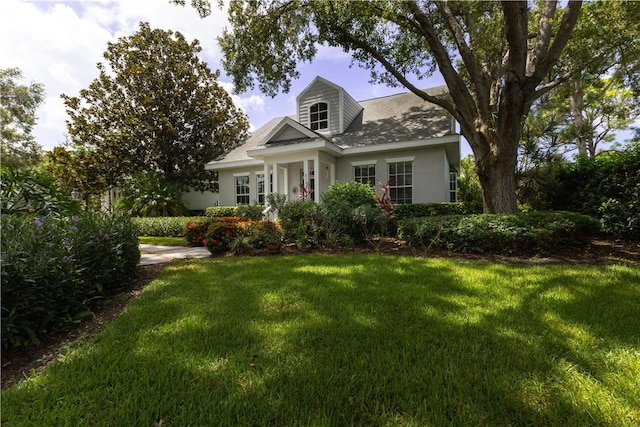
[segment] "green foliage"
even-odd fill
[[[141,173],[160,173],[164,181],[178,186],[183,190],[208,190],[214,188],[213,175],[203,168],[204,164],[220,155],[225,149],[245,138],[248,125],[245,115],[235,107],[230,96],[217,82],[219,74],[211,71],[198,55],[201,50],[198,41],[188,42],[181,33],[150,28],[149,23],[141,23],[138,32],[131,36],[122,37],[114,43],[109,43],[104,56],[107,65],[98,64],[99,76],[76,97],[63,95],[66,110],[70,117],[68,131],[71,142],[71,161],[87,152],[90,159],[98,159],[104,166],[104,178],[110,188],[119,185],[128,177]],[[90,168],[79,169],[88,173]]]
[[[602,153],[594,158],[580,157],[574,162],[564,164],[553,171],[556,184],[541,188],[539,197],[546,201],[550,209],[575,211],[602,219],[602,229],[616,237],[636,240],[640,240],[640,224],[638,220],[640,216],[640,142],[631,144],[622,150]]]
[[[138,231],[139,236],[173,237],[186,237],[186,225],[187,221],[193,220],[193,217],[145,217],[147,218],[134,217],[132,219]]]
[[[366,217],[367,213],[377,216],[377,211],[366,209],[372,207],[382,211],[377,205],[377,201],[373,187],[367,184],[353,181],[339,182],[331,186],[326,192],[321,195],[321,201],[320,205],[322,209],[325,224],[330,234],[345,236],[353,240],[354,243],[359,243],[363,239],[365,234],[362,225],[377,222],[373,217]],[[364,213],[365,218],[361,218]]]
[[[460,166],[460,172],[458,178],[458,201],[480,206],[482,209],[482,202],[483,198],[481,185],[474,167],[475,163],[473,155],[469,155],[461,159]]]
[[[90,313],[90,309],[101,299],[125,287],[135,276],[135,271],[140,257],[136,229],[127,217],[97,213],[85,213],[79,216],[54,218],[31,215],[2,215],[2,250],[1,266],[2,274],[2,344],[4,348],[38,343],[38,338],[46,333],[63,330]]]
[[[262,211],[264,210],[264,206],[260,205],[241,205],[237,206],[217,206],[207,207],[205,210],[205,216],[212,217],[239,217],[254,220],[258,220],[262,219]]]
[[[131,216],[150,217],[179,216],[184,215],[187,211],[182,200],[182,193],[178,185],[166,182],[162,176],[158,174],[149,173],[147,174],[138,174],[129,179],[123,184],[118,199],[115,204],[116,208]]]
[[[34,170],[19,171],[9,167],[3,166],[0,170],[0,203],[2,215],[10,215],[22,213],[29,213],[42,216],[54,216],[75,214],[80,212],[80,205],[69,197],[71,196],[63,192],[58,188],[53,177],[48,174]]]
[[[477,202],[468,203],[466,202],[449,202],[427,203],[403,204],[395,206],[395,212],[398,219],[402,219],[418,217],[438,216],[447,215],[460,215],[481,213],[482,209],[481,200],[479,205]]]
[[[323,246],[325,233],[324,227],[326,223],[324,212],[317,203],[311,200],[296,200],[285,204],[279,209],[278,218],[280,226],[282,230],[285,241],[293,242],[303,246],[313,244],[319,246]]]
[[[398,237],[407,241],[411,244],[431,248],[437,248],[460,252],[504,254],[517,253],[530,253],[539,254],[551,252],[559,247],[579,245],[583,240],[596,234],[599,230],[599,221],[587,216],[570,212],[533,212],[514,215],[496,215],[486,214],[476,215],[431,217],[406,219],[398,222]]]
[[[36,110],[44,99],[44,86],[39,83],[32,83],[28,86],[19,83],[23,78],[21,69],[16,68],[0,69],[0,157],[4,166],[10,166],[16,169],[25,169],[37,166],[42,155],[42,147],[36,143],[31,132],[36,123]]]
[[[60,186],[69,193],[74,190],[79,192],[81,197],[89,207],[92,202],[97,203],[101,195],[113,187],[114,183],[123,181],[117,175],[117,169],[112,169],[109,164],[102,162],[100,154],[94,150],[67,144],[67,147],[55,147],[45,155],[46,162],[44,166],[56,179]]]

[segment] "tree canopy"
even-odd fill
[[[204,169],[204,164],[220,155],[224,149],[245,138],[248,125],[245,114],[235,107],[229,95],[217,82],[219,72],[213,72],[197,55],[201,48],[198,41],[188,42],[181,33],[150,28],[149,23],[141,23],[137,33],[109,44],[104,55],[106,62],[97,64],[99,76],[77,96],[62,95],[69,118],[67,124],[70,141],[68,148],[54,153],[53,162],[77,163],[77,170],[90,176],[76,177],[76,182],[87,182],[79,188],[83,191],[97,191],[119,185],[135,174],[149,172],[184,190],[191,189],[202,190],[214,188],[213,176]]]
[[[35,111],[44,99],[44,86],[39,83],[33,83],[26,85],[20,83],[23,78],[22,70],[16,68],[0,69],[0,153],[2,164],[18,169],[29,168],[37,165],[42,154],[42,147],[35,140],[31,132],[36,123],[36,116]]]
[[[564,79],[561,70],[554,67],[567,44],[580,14],[581,1],[569,1],[564,8],[556,1],[516,2],[374,1],[369,2],[292,0],[288,1],[231,1],[228,10],[230,26],[219,39],[224,55],[223,65],[239,91],[254,87],[256,81],[263,92],[273,95],[280,90],[288,91],[292,79],[298,77],[297,64],[301,61],[311,61],[322,44],[339,47],[351,53],[354,63],[371,70],[371,81],[403,86],[423,99],[445,108],[457,121],[475,156],[475,167],[482,185],[485,212],[513,212],[517,211],[515,174],[518,146],[524,120],[533,102]],[[435,97],[420,89],[417,82],[432,75],[438,69],[449,88],[449,96]]]

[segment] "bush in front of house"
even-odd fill
[[[359,243],[364,239],[365,235],[362,225],[362,214],[370,213],[373,211],[367,208],[377,207],[377,201],[374,188],[368,184],[352,181],[346,182],[339,182],[331,186],[326,192],[321,195],[321,201],[320,205],[324,213],[325,229],[331,242],[331,236],[342,236],[354,243]],[[368,221],[365,217],[364,222]]]
[[[205,216],[212,217],[234,217],[245,218],[253,220],[262,220],[262,213],[265,207],[262,205],[239,205],[237,206],[213,206],[205,209]]]
[[[195,217],[136,217],[132,219],[137,228],[139,236],[170,237],[186,237],[186,225],[187,221],[191,220]]]
[[[501,214],[457,215],[435,217],[411,218],[398,221],[398,237],[413,245],[437,249],[443,249],[465,253],[493,253],[497,254],[526,253],[545,254],[559,247],[580,245],[583,241],[599,232],[599,222],[591,217],[571,212],[532,212],[527,213],[505,215]]]
[[[281,238],[278,226],[270,221],[254,221],[246,218],[232,217],[202,217],[189,219],[186,226],[187,234],[187,240],[192,244],[206,247],[213,254],[219,254],[231,251],[238,254],[245,251],[233,250],[241,245],[246,250],[263,248],[268,244],[275,243],[281,243]]]
[[[394,213],[397,219],[403,219],[421,217],[453,215],[459,215],[478,214],[482,213],[482,205],[477,203],[467,202],[439,202],[435,203],[424,203],[404,204],[396,205],[394,208]]]
[[[129,218],[118,215],[110,215],[98,212],[56,218],[31,215],[2,215],[1,259],[2,289],[2,344],[4,348],[36,344],[43,334],[64,330],[88,314],[98,301],[122,289],[133,280],[140,255],[135,227]]]

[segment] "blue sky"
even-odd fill
[[[134,34],[140,21],[149,22],[152,28],[179,31],[189,40],[198,39],[203,49],[200,56],[212,69],[220,69],[222,73],[219,82],[231,93],[234,85],[221,68],[221,53],[215,39],[227,24],[225,12],[215,9],[212,16],[202,19],[193,8],[176,6],[165,0],[87,0],[65,1],[41,0],[1,0],[0,8],[0,68],[17,67],[22,69],[26,83],[33,81],[45,84],[46,100],[38,110],[38,124],[33,132],[38,143],[48,149],[64,143],[67,117],[59,94],[75,95],[97,77],[96,63],[101,61],[108,42],[116,41],[118,37]],[[256,90],[233,96],[234,102],[246,112],[253,127],[257,128],[274,117],[295,113],[295,96],[318,75],[344,87],[357,101],[406,91],[403,87],[394,88],[369,84],[369,72],[355,66],[349,67],[351,60],[349,55],[336,48],[321,47],[313,63],[303,63],[299,65],[300,78],[293,82],[290,93],[270,98]],[[442,76],[438,75],[419,83],[424,88],[443,84]],[[466,146],[462,154],[471,153]]]

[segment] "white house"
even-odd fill
[[[316,77],[297,97],[297,114],[273,119],[256,131],[242,143],[230,149],[217,159],[206,164],[204,168],[219,172],[219,201],[220,205],[264,204],[265,195],[274,192],[285,194],[291,199],[295,199],[303,188],[312,188],[311,197],[315,199],[337,181],[358,181],[372,184],[379,190],[376,182],[390,183],[390,199],[395,204],[456,201],[456,181],[460,160],[460,135],[456,133],[455,122],[445,110],[422,99],[410,92],[357,102],[341,87],[321,77]],[[447,88],[443,86],[426,90],[429,94],[446,96]]]

